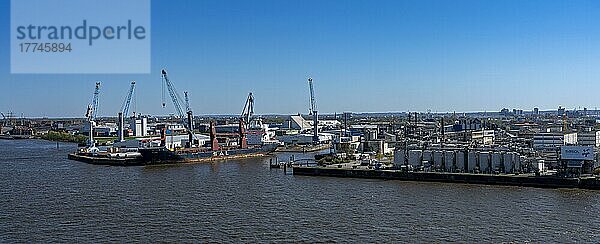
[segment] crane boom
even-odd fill
[[[185,121],[185,114],[180,103],[180,100],[182,100],[179,96],[173,84],[169,79],[167,73],[166,69],[162,69],[161,72],[161,76],[172,100],[174,106],[177,113],[180,117],[181,121],[185,123],[182,124],[186,124]]]
[[[193,132],[193,119],[192,112],[193,111],[189,110],[184,113],[180,103],[181,98],[180,98],[178,93],[172,82],[168,78],[167,72],[164,68],[161,71],[161,76],[164,82],[163,84],[166,85],[168,91],[171,98],[176,111],[180,117],[181,122],[184,126],[189,136],[189,147],[192,147],[193,139],[197,137]],[[163,105],[164,107],[164,102]]]
[[[313,84],[313,82],[312,78],[309,78],[308,80],[309,84],[310,100],[310,109],[309,107],[310,114],[314,114],[312,113],[317,110],[317,106],[315,96]]]
[[[98,112],[99,102],[99,96],[100,84],[101,84],[99,81],[97,82],[96,83],[93,97],[91,111],[91,118],[92,120],[96,120]]]
[[[136,81],[131,81],[131,85],[125,100],[124,101],[123,105],[121,110],[123,114],[123,116],[127,116],[128,114],[130,105],[135,88]]]
[[[189,100],[188,93],[187,91],[184,91],[184,95],[185,103],[186,111],[191,111]]]
[[[310,94],[310,114],[312,114],[313,118],[313,144],[318,144],[319,142],[318,129],[318,114],[316,101],[313,84],[313,80],[314,79],[310,78],[308,79]]]
[[[254,100],[253,93],[251,92],[249,93],[242,112],[240,117],[242,119],[246,126],[249,126],[251,117],[254,115]]]

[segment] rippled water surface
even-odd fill
[[[65,155],[76,148],[72,144],[61,144],[57,150],[56,143],[36,140],[16,141],[0,141],[0,242],[24,242],[139,241],[143,242],[168,241],[198,242],[209,241],[231,241],[235,242],[274,241],[286,242],[295,241],[406,242],[458,241],[475,242],[600,242],[600,191],[540,189],[534,188],[428,183],[283,175],[282,170],[269,170],[268,159],[249,159],[189,165],[152,167],[114,167],[98,166],[67,160]],[[297,154],[296,159],[309,156]]]

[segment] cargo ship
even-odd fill
[[[134,151],[123,153],[123,148],[114,147],[105,152],[100,151],[96,147],[93,151],[88,148],[82,148],[76,153],[69,154],[69,159],[80,161],[92,164],[120,166],[139,166],[163,164],[190,163],[240,158],[259,157],[275,152],[280,143],[270,140],[269,136],[265,132],[265,128],[254,128],[246,131],[244,122],[240,121],[238,133],[217,133],[215,122],[210,123],[211,130],[208,145],[201,146],[197,146],[193,143],[182,148],[176,147],[172,144],[167,143],[166,128],[162,128],[160,139],[148,139],[148,141],[160,140],[160,144],[155,144],[152,146],[143,146],[135,149]],[[237,145],[233,146],[221,145],[218,139],[224,137],[237,136]],[[196,141],[190,133],[187,143]],[[257,138],[251,140],[252,144],[249,145],[247,135]],[[145,143],[143,144],[152,145],[153,143]]]
[[[193,115],[188,103],[186,93],[186,111],[184,112],[178,98],[177,92],[167,76],[167,72],[163,68],[161,77],[168,90],[183,126],[187,135],[187,140],[180,140],[180,144],[173,142],[174,131],[170,129],[171,142],[167,143],[167,130],[168,124],[164,124],[160,131],[160,138],[144,139],[135,147],[135,151],[127,154],[118,154],[125,150],[129,150],[127,146],[116,146],[109,148],[105,153],[96,148],[93,136],[93,131],[98,92],[100,83],[96,83],[93,104],[88,106],[86,114],[89,124],[89,131],[87,147],[69,155],[69,159],[95,164],[128,166],[139,165],[186,163],[262,156],[274,152],[280,144],[274,139],[275,133],[269,130],[268,125],[263,125],[261,118],[253,118],[254,110],[254,96],[249,93],[238,123],[231,124],[236,130],[217,133],[215,120],[210,122],[210,140],[201,140],[198,135],[194,134]],[[118,116],[118,127],[119,136],[117,142],[124,142],[124,126],[123,115],[126,115],[135,83],[133,81],[123,109]],[[160,140],[160,145],[154,144],[155,140]]]

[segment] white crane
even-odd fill
[[[100,85],[100,81],[96,82],[94,91],[93,96],[92,103],[88,105],[87,112],[86,110],[86,115],[89,125],[88,144],[87,151],[93,153],[98,151],[98,148],[95,147],[95,141],[93,135],[94,128],[96,124],[95,121],[97,116],[99,104],[99,97]]]

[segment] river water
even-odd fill
[[[473,242],[600,242],[600,191],[552,189],[392,181],[284,175],[282,170],[269,169],[269,160],[265,158],[170,166],[138,167],[112,167],[91,165],[66,159],[67,153],[75,150],[75,145],[63,143],[56,149],[56,143],[36,140],[10,141],[0,140],[0,242],[97,242],[101,241],[176,242],[315,242],[319,241],[364,242],[440,242],[452,241]],[[298,154],[296,159],[310,156]]]

